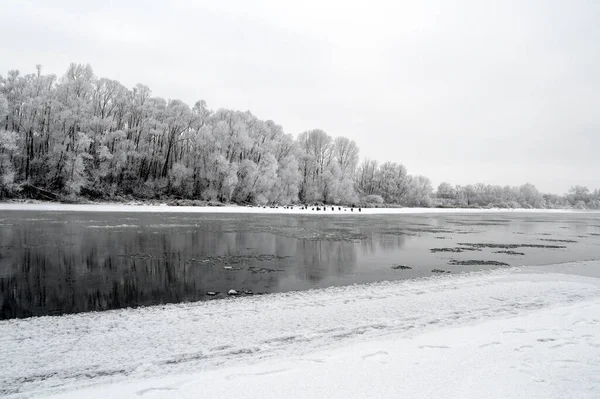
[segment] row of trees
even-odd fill
[[[153,97],[149,88],[139,84],[130,90],[114,80],[96,77],[89,65],[71,64],[64,76],[44,75],[39,65],[33,74],[22,75],[17,71],[10,71],[6,77],[0,77],[0,197],[19,196],[25,186],[66,197],[84,196],[108,199],[126,196],[143,199],[180,198],[242,203],[289,203],[294,201],[336,203],[388,203],[409,206],[482,206],[500,204],[540,207],[545,206],[599,206],[598,191],[591,193],[578,187],[566,197],[542,196],[531,184],[515,188],[479,185],[460,187],[443,183],[435,193],[428,178],[421,176],[411,176],[402,164],[391,162],[381,163],[368,159],[359,164],[359,150],[355,142],[345,137],[332,137],[320,129],[304,132],[294,138],[273,121],[259,119],[251,113],[224,109],[211,111],[203,100],[190,107],[182,101]]]
[[[454,186],[445,182],[439,185],[436,192],[436,205],[443,206],[457,206],[461,207],[468,206],[486,207],[484,206],[514,208],[520,207],[531,208],[565,208],[600,209],[600,190],[590,192],[586,187],[578,186],[572,187],[566,195],[546,194],[540,193],[533,184],[525,184],[518,187],[485,185],[481,183],[473,185],[461,186]]]

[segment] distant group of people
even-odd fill
[[[327,206],[320,206],[316,205],[310,208],[313,211],[327,211]],[[337,206],[338,211],[345,211],[349,210],[346,208],[338,207]],[[309,206],[305,205],[299,209],[308,210],[308,207]],[[332,206],[330,211],[335,211],[336,207]],[[353,212],[355,208],[354,207],[350,207],[350,211]],[[363,210],[359,207],[358,210],[360,212]],[[293,209],[291,206],[289,209]]]
[[[310,207],[310,211],[327,211],[328,206],[322,205],[314,205]],[[308,210],[310,205],[301,205],[299,209],[302,210]],[[343,208],[338,205],[337,210],[347,212],[348,208]],[[292,210],[296,208],[293,206],[282,206],[283,209],[288,209]],[[277,205],[270,205],[269,208],[274,209],[278,209],[281,207]],[[356,207],[352,206],[348,209],[353,213]],[[336,207],[331,205],[331,211],[336,211]],[[362,212],[362,207],[357,207],[358,212]],[[262,208],[267,208],[266,204]]]

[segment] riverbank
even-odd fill
[[[550,209],[526,209],[486,208],[355,208],[332,206],[323,206],[317,207],[313,206],[303,207],[299,206],[279,207],[239,206],[234,205],[212,206],[173,206],[165,204],[152,204],[136,202],[126,203],[67,204],[52,202],[5,202],[0,204],[0,210],[23,211],[57,211],[80,212],[152,212],[175,213],[212,213],[279,214],[304,214],[331,215],[370,214],[424,214],[429,213],[433,214],[462,213],[497,213],[506,212],[515,213],[519,212],[536,213],[583,213],[587,212],[600,214],[600,210]]]
[[[98,398],[198,398],[203,397],[226,398],[404,398],[544,398],[597,398],[600,393],[598,371],[600,367],[596,315],[600,314],[600,300],[536,311],[530,314],[427,333],[412,339],[392,338],[355,344],[350,347],[332,349],[313,353],[310,358],[275,359],[248,366],[242,366],[123,384],[112,385],[56,395],[54,399]]]
[[[7,321],[0,322],[0,394],[9,397],[36,397],[54,394],[62,398],[89,397],[306,397],[598,397],[600,386],[597,372],[600,366],[600,279],[591,277],[600,267],[600,260],[539,267],[508,268],[486,272],[331,288],[246,298]]]

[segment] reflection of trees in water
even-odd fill
[[[322,241],[299,240],[297,243],[297,250],[296,254],[298,264],[296,274],[300,278],[313,282],[317,282],[328,276],[341,276],[356,268],[356,248],[354,243],[350,242]]]
[[[397,250],[401,248],[405,245],[406,241],[406,236],[398,234],[369,234],[368,237],[360,242],[360,247],[362,252],[369,255],[374,254],[380,251],[392,251]]]
[[[396,250],[402,248],[405,244],[406,240],[406,236],[402,235],[388,235],[386,236],[382,236],[378,238],[378,242],[379,248],[384,251],[391,251]]]
[[[236,218],[172,216],[143,214],[126,217],[114,214],[88,215],[62,213],[50,216],[46,221],[27,220],[21,215],[14,216],[10,226],[0,226],[0,318],[25,317],[35,315],[59,314],[205,299],[206,291],[226,292],[230,289],[269,292],[277,290],[280,278],[290,272],[303,280],[317,282],[328,276],[343,276],[356,269],[357,251],[372,247],[373,251],[402,246],[404,237],[376,237],[376,226],[358,228],[354,222],[317,218],[292,218],[242,217]],[[305,232],[341,236],[363,234],[370,237],[361,241],[305,240],[296,236]],[[224,266],[232,266],[233,270],[225,270]],[[169,227],[168,222],[178,225]]]
[[[257,272],[250,267],[269,269],[283,269],[281,257],[288,256],[294,240],[263,234],[222,233],[214,232],[208,234],[199,229],[182,230],[172,228],[146,229],[132,228],[119,230],[113,229],[89,229],[73,223],[52,234],[37,231],[31,225],[18,227],[11,235],[2,230],[2,255],[0,259],[0,318],[8,318],[67,313],[197,300],[204,298],[206,291],[226,292],[230,289],[246,289],[258,292],[266,292],[277,286],[281,272]],[[229,259],[233,259],[237,270],[229,271],[224,269]],[[270,258],[256,258],[261,254],[275,254]]]

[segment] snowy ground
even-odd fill
[[[217,301],[0,322],[0,395],[11,397],[35,397],[53,395],[59,398],[183,397],[455,397],[600,398],[600,279],[585,276],[600,266],[600,260],[542,267],[501,269],[490,272],[354,286]]]
[[[141,203],[121,204],[72,204],[50,203],[0,203],[0,211],[7,210],[34,211],[71,211],[94,212],[153,212],[176,213],[222,213],[227,214],[234,213],[257,214],[305,214],[330,215],[373,214],[412,214],[435,213],[494,213],[503,212],[554,213],[577,212],[600,212],[600,211],[585,211],[566,209],[489,209],[457,208],[362,208],[359,214],[358,209],[343,208],[334,207],[333,212],[330,205],[325,211],[315,211],[310,208],[302,209],[298,206],[288,209],[282,207],[276,208],[249,207],[239,206],[206,207],[184,206],[150,205],[145,205]]]

